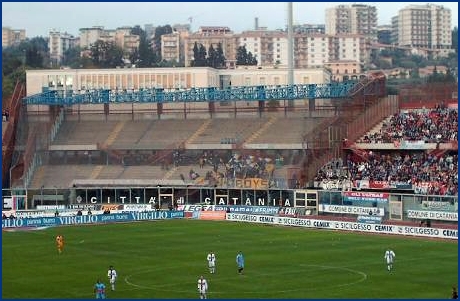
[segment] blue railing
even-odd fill
[[[337,98],[343,98],[348,97],[355,83],[351,82],[346,82],[342,83],[318,84],[291,85],[279,86],[254,86],[232,87],[220,89],[214,87],[200,88],[193,88],[185,90],[146,89],[134,90],[110,90],[104,89],[96,90],[74,91],[70,90],[66,91],[47,91],[24,98],[24,101],[28,104],[62,105],[87,104],[124,103],[160,103],[183,102],[215,102],[240,100],[249,101],[292,100],[298,99]]]

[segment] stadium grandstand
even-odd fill
[[[94,197],[101,203],[113,201],[128,193],[130,202],[137,197],[146,200],[155,195],[160,201],[160,207],[172,206],[177,199],[192,203],[218,203],[220,197],[230,200],[234,194],[243,197],[249,189],[251,199],[294,199],[288,206],[314,209],[317,214],[320,202],[334,203],[338,195],[342,202],[347,192],[358,191],[394,193],[396,199],[408,193],[415,202],[417,194],[430,201],[436,197],[455,197],[447,201],[457,204],[458,169],[457,162],[457,131],[458,109],[453,93],[457,87],[443,87],[434,94],[422,94],[433,99],[411,99],[386,94],[384,74],[378,72],[370,74],[356,82],[331,83],[323,73],[296,74],[297,81],[304,84],[280,85],[280,76],[237,74],[219,74],[207,68],[186,68],[184,72],[167,74],[161,69],[157,75],[151,70],[103,70],[93,71],[73,70],[43,70],[27,72],[27,95],[23,85],[18,84],[3,122],[3,187],[7,195],[25,195],[21,209],[31,209],[38,205],[90,203]],[[315,192],[315,201],[310,203],[299,192]],[[146,192],[146,188],[156,190],[154,194]]]

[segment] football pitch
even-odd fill
[[[94,299],[93,286],[98,278],[107,284],[107,299],[160,299],[164,298],[185,299],[198,299],[197,280],[201,274],[209,281],[208,299],[309,299],[394,298],[443,299],[450,298],[451,288],[458,283],[458,240],[450,241],[382,235],[368,235],[356,233],[220,221],[180,220],[159,221],[85,226],[71,226],[32,231],[2,232],[2,298],[25,298]],[[387,247],[392,248],[396,254],[394,269],[388,273],[383,256]],[[115,292],[110,290],[106,271],[112,264],[118,273]],[[210,251],[214,251],[217,258],[217,273],[212,275],[208,271],[206,257]],[[242,251],[245,257],[244,275],[238,275],[235,259],[238,251]],[[65,239],[65,248],[63,254],[58,254],[54,237],[61,233]]]

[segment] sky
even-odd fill
[[[97,26],[103,26],[107,29],[114,29],[118,27],[151,24],[157,26],[189,23],[192,18],[192,30],[196,31],[199,26],[228,26],[233,32],[237,33],[254,28],[255,18],[258,18],[259,27],[266,27],[270,30],[284,28],[287,21],[287,2],[2,2],[2,27],[6,26],[16,29],[26,29],[26,37],[47,36],[50,29],[68,33],[79,36],[79,28]],[[325,24],[325,9],[341,4],[353,4],[349,2],[293,2],[293,16],[294,24]],[[397,14],[398,10],[410,4],[424,4],[428,2],[352,2],[362,4],[369,4],[377,7],[378,25],[384,25],[391,24],[391,18]],[[430,2],[450,8],[452,15],[452,28],[458,25],[458,2]]]

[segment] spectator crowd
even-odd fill
[[[396,141],[406,140],[411,141],[424,141],[427,143],[442,143],[458,140],[458,109],[451,109],[441,105],[432,110],[428,110],[422,109],[396,113],[392,115],[388,122],[384,122],[381,129],[377,132],[366,135],[357,142],[364,143],[392,143]]]
[[[434,150],[430,149],[424,150],[413,150],[409,148],[402,151],[398,149],[385,151],[361,150],[357,153],[348,153],[346,160],[336,159],[326,164],[316,173],[315,183],[340,182],[361,180],[394,182],[410,184],[413,188],[415,193],[438,195],[458,195],[458,155],[456,150]],[[397,113],[393,115],[383,125],[379,132],[365,135],[358,143],[393,143],[404,140],[411,141],[423,141],[427,143],[446,143],[458,140],[458,109],[447,108],[443,105],[438,105],[435,109],[429,110],[423,109]]]

